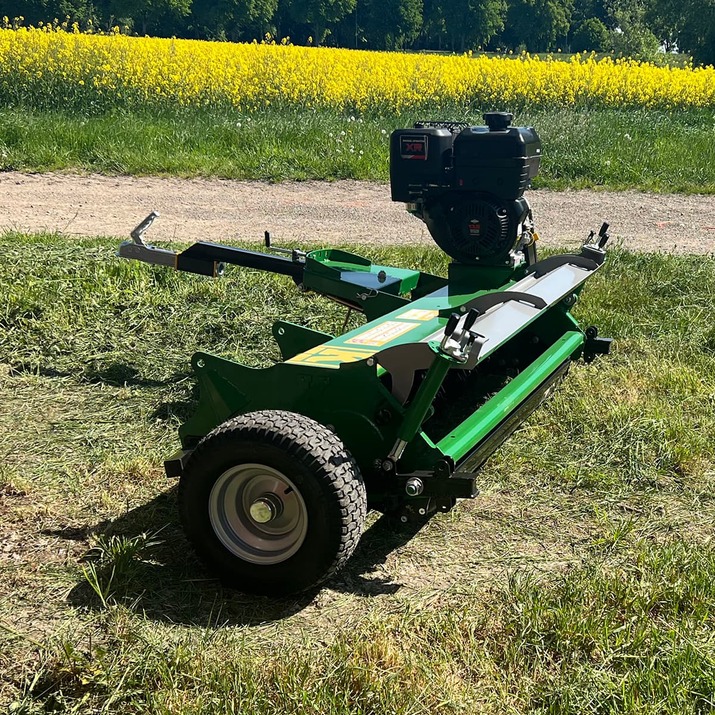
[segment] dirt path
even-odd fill
[[[0,173],[0,230],[57,231],[70,236],[125,235],[153,208],[160,212],[161,218],[151,230],[151,240],[193,240],[262,239],[263,231],[269,229],[276,239],[292,239],[313,247],[335,242],[432,244],[424,224],[406,213],[403,205],[390,202],[388,186],[350,180],[331,183],[309,182],[275,184],[222,180],[115,177],[91,175]],[[605,219],[612,225],[612,235],[632,249],[706,253],[715,251],[715,196],[658,195],[637,192],[553,191],[540,190],[529,192],[541,238],[548,244],[564,246],[575,245]]]

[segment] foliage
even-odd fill
[[[590,18],[594,18],[599,20],[608,26],[611,21],[606,4],[607,0],[574,0],[574,6],[572,18],[573,22],[573,27],[577,27]]]
[[[463,52],[470,47],[478,47],[487,45],[492,38],[504,29],[507,10],[507,0],[462,0],[443,0],[440,4],[441,14],[451,50]]]
[[[336,23],[355,10],[356,0],[292,0],[288,5],[288,11],[293,20],[300,23],[307,23],[312,29],[312,42],[320,45],[323,41],[330,25]]]
[[[391,113],[445,107],[560,107],[675,108],[715,106],[715,70],[658,67],[633,61],[574,56],[569,62],[524,55],[516,59],[463,56],[448,57],[364,52],[348,50],[138,38],[119,35],[104,36],[22,28],[18,30],[0,29],[0,99],[7,105],[95,112],[105,109],[133,108],[222,107],[247,111],[268,107]]]
[[[715,0],[652,0],[647,12],[647,20],[649,25],[668,49],[676,48],[680,51],[691,53],[696,62],[715,65]]]
[[[110,31],[116,24],[128,31],[165,37],[240,41],[261,40],[268,34],[274,38],[291,37],[294,44],[327,45],[365,49],[410,49],[461,52],[483,48],[538,52],[560,50],[565,52],[609,47],[612,42],[605,42],[598,20],[614,33],[612,40],[620,54],[638,59],[668,62],[671,50],[691,53],[696,63],[715,63],[715,0],[383,0],[159,0],[0,0],[0,17],[23,17],[25,24],[35,25],[66,21],[85,29]]]
[[[278,0],[192,0],[192,15],[196,30],[198,35],[212,39],[223,40],[231,40],[250,39],[255,36],[262,37],[272,28],[271,22],[277,9]]]
[[[422,0],[358,0],[357,16],[360,20],[360,32],[362,37],[371,39],[371,44],[381,49],[396,50],[410,47],[416,38],[422,26],[423,18],[422,13],[423,5]]]
[[[612,36],[613,49],[621,56],[632,56],[647,60],[654,60],[659,50],[659,43],[658,39],[649,27],[646,20],[647,14],[648,0],[609,0],[608,8],[615,25],[615,29]]]
[[[107,11],[110,16],[125,25],[134,29],[144,36],[149,32],[156,33],[167,17],[172,18],[183,17],[189,14],[191,6],[191,0],[105,0]]]
[[[607,28],[603,22],[595,17],[591,17],[586,20],[577,28],[572,37],[571,44],[571,49],[576,52],[592,51],[599,52],[605,52],[610,50],[612,45],[611,36]]]
[[[503,37],[504,41],[513,49],[529,47],[531,51],[544,52],[565,46],[565,39],[569,30],[573,8],[573,0],[512,0],[509,5],[506,27]]]

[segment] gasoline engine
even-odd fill
[[[457,122],[419,122],[411,129],[396,130],[391,136],[390,159],[391,196],[393,201],[405,202],[409,211],[424,221],[436,243],[447,254],[460,263],[499,266],[515,266],[525,260],[529,265],[536,261],[532,213],[524,193],[538,172],[541,155],[541,143],[535,128],[511,126],[512,115],[504,112],[491,112],[484,115],[486,126],[473,126]]]

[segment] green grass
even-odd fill
[[[394,128],[409,127],[417,119],[463,119],[482,124],[481,111],[465,116],[447,110],[435,112],[435,116],[368,116],[352,118],[329,112],[265,111],[249,115],[225,112],[129,113],[89,116],[18,109],[0,109],[0,170],[43,171],[55,170],[90,171],[114,174],[163,174],[185,176],[214,176],[242,179],[360,179],[386,181],[388,177],[388,135]],[[715,116],[711,110],[675,111],[557,110],[516,114],[516,123],[536,125],[544,143],[544,161],[535,185],[554,189],[590,187],[614,189],[633,188],[663,192],[715,192]]]
[[[605,268],[590,280],[575,311],[583,324],[595,323],[616,339],[613,354],[588,365],[575,363],[564,385],[492,458],[480,475],[481,496],[435,518],[411,538],[391,532],[373,518],[352,561],[318,595],[273,602],[224,590],[195,562],[177,523],[174,486],[162,475],[161,460],[177,447],[176,427],[196,403],[188,356],[198,347],[258,365],[279,356],[269,337],[270,320],[280,317],[335,332],[344,317],[336,306],[296,291],[289,279],[236,270],[216,281],[116,259],[114,240],[69,240],[55,235],[0,236],[0,641],[0,710],[18,713],[478,713],[703,713],[715,710],[715,550],[714,546],[715,432],[715,258],[699,256],[643,255],[612,250]],[[445,258],[436,250],[371,247],[365,250],[374,260],[442,272]]]

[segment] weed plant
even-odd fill
[[[297,293],[289,279],[234,269],[216,281],[115,259],[116,241],[5,234],[0,241],[0,704],[12,713],[460,713],[706,713],[715,709],[715,551],[713,547],[715,432],[715,258],[612,252],[604,268],[589,281],[574,311],[581,322],[615,338],[613,354],[588,365],[576,362],[564,384],[489,461],[480,476],[481,496],[433,519],[409,540],[372,520],[349,566],[318,593],[282,602],[223,591],[195,561],[176,522],[175,491],[162,475],[161,460],[177,447],[176,428],[196,404],[188,357],[198,348],[260,366],[279,358],[268,327],[278,317],[330,332],[340,331],[343,315],[327,301]],[[440,251],[372,246],[364,252],[378,262],[444,272],[447,263]]]

